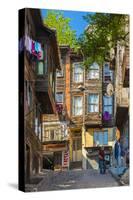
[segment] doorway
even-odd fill
[[[80,137],[76,138],[73,138],[73,162],[80,161],[82,160],[82,138]]]

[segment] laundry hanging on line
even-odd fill
[[[28,36],[26,35],[22,37],[19,42],[19,53],[20,53],[25,49],[31,54],[35,56],[39,59],[41,58],[42,54],[42,47],[40,43],[33,40]]]

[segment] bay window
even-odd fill
[[[83,111],[83,97],[81,96],[74,96],[73,99],[73,105],[72,103],[73,109],[73,114],[74,116],[81,115],[82,115]]]
[[[80,82],[83,82],[83,69],[81,63],[74,63],[73,68],[73,78],[74,82],[78,82],[76,83]]]
[[[97,94],[89,94],[88,97],[88,112],[92,112],[91,113],[95,112],[99,112],[99,95]]]

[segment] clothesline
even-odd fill
[[[42,55],[42,47],[40,43],[35,41],[28,36],[26,35],[22,37],[19,42],[19,53],[21,53],[25,48],[28,52],[36,57],[38,58],[36,59],[40,59]]]

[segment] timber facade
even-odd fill
[[[43,167],[43,147],[42,143],[43,135],[43,118],[44,114],[56,114],[55,94],[56,70],[60,68],[60,62],[58,44],[57,46],[56,32],[50,29],[43,24],[41,16],[39,9],[24,9],[19,11],[20,20],[23,21],[23,28],[20,27],[19,44],[19,62],[21,67],[24,67],[24,146],[24,170],[25,184],[32,182],[32,177],[38,174],[42,171]],[[23,93],[21,91],[21,96]],[[22,96],[21,99],[22,102]]]

